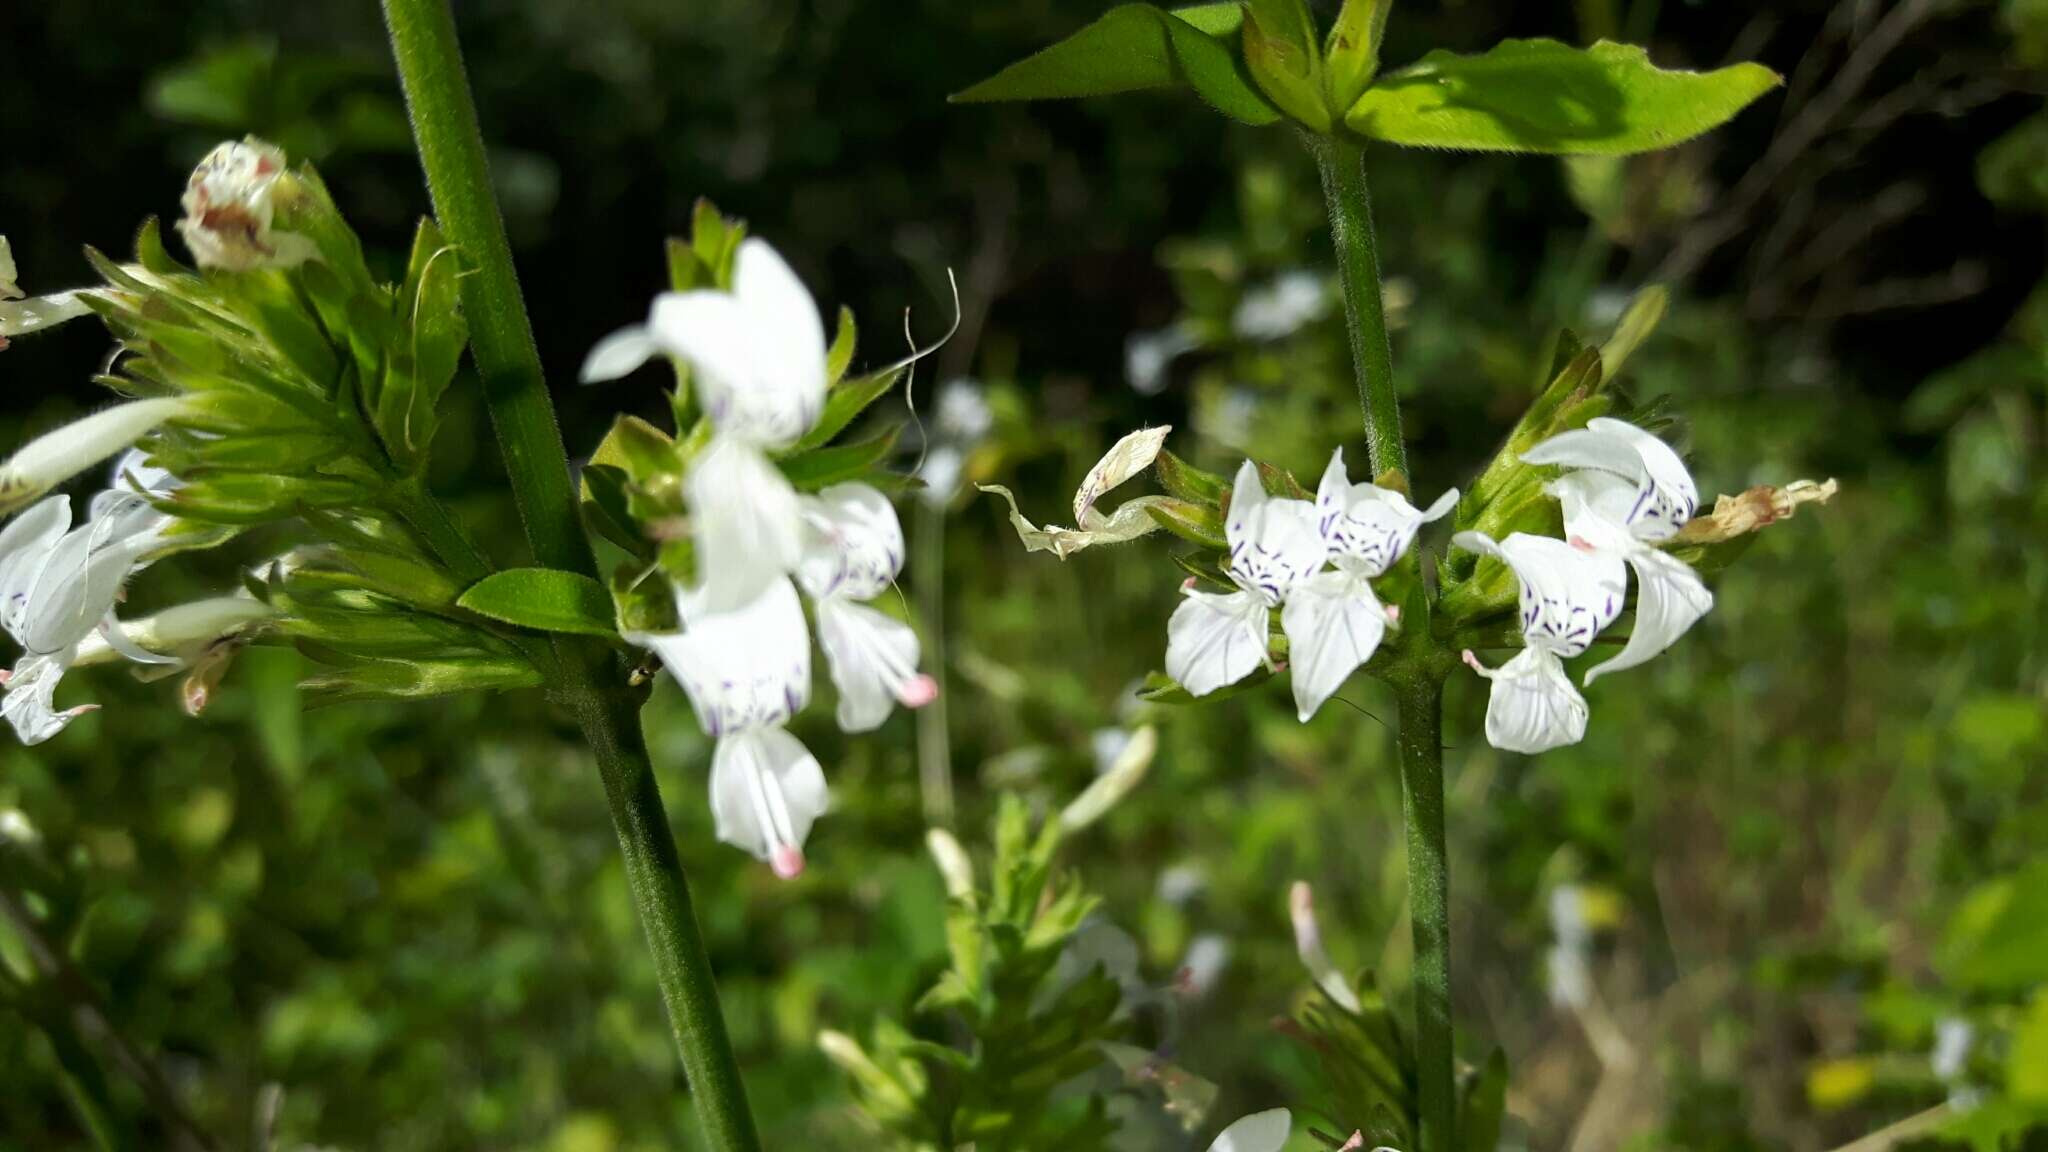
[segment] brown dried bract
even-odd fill
[[[1831,478],[1824,481],[1798,480],[1784,486],[1759,485],[1738,494],[1720,496],[1710,514],[1693,518],[1676,536],[1673,543],[1681,545],[1715,544],[1734,539],[1793,516],[1802,504],[1828,502],[1838,491],[1838,482]]]

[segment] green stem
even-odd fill
[[[650,946],[667,1010],[711,1149],[758,1152],[760,1145],[722,1015],[711,964],[694,917],[691,899],[638,722],[637,702],[617,692],[594,692],[569,697],[596,754],[613,823],[619,835],[628,885]]]
[[[463,305],[471,336],[471,349],[525,530],[539,564],[595,576],[594,559],[580,525],[565,453],[498,207],[448,0],[385,0],[384,11],[438,222],[472,266],[463,282]]]
[[[1399,745],[1403,774],[1404,814],[1408,840],[1409,899],[1414,951],[1413,982],[1415,1004],[1422,1152],[1450,1152],[1454,1145],[1453,1037],[1450,1004],[1450,947],[1442,750],[1441,677],[1431,677],[1398,687]]]
[[[1381,277],[1364,164],[1364,145],[1347,137],[1310,135],[1307,143],[1317,162],[1327,205],[1328,221],[1337,256],[1349,337],[1364,417],[1370,464],[1375,479],[1393,471],[1405,476],[1407,470],[1398,400],[1393,381],[1390,346],[1381,290]]]
[[[596,563],[579,522],[577,500],[492,186],[448,0],[384,0],[384,11],[437,216],[446,235],[475,266],[462,291],[473,356],[529,543],[540,564],[595,576]],[[595,753],[633,897],[645,932],[687,1079],[713,1152],[758,1152],[759,1142],[720,1009],[710,965],[638,721],[638,702],[606,651],[596,640],[560,637],[551,683],[554,696],[570,708]]]

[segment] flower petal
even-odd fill
[[[1266,494],[1255,465],[1247,459],[1236,475],[1226,525],[1230,574],[1240,587],[1258,592],[1270,604],[1280,603],[1294,587],[1324,567],[1329,551],[1319,528],[1316,506],[1310,501],[1272,497]]]
[[[89,315],[91,310],[86,303],[86,290],[74,290],[23,299],[0,300],[0,347],[9,338],[36,331]]]
[[[58,712],[54,705],[54,692],[70,662],[68,652],[54,654],[28,655],[19,660],[6,684],[4,700],[0,700],[0,713],[13,727],[23,745],[35,745],[54,737],[79,715],[92,710],[93,706],[83,706]]]
[[[39,436],[22,447],[0,467],[0,513],[22,505],[82,471],[124,449],[182,410],[186,402],[175,397],[131,401],[113,406]]]
[[[931,678],[917,671],[921,645],[912,627],[869,607],[835,597],[817,602],[818,638],[839,695],[837,721],[844,732],[865,732],[880,726],[897,702],[914,708],[930,702],[937,690]]]
[[[1628,553],[1628,558],[1637,575],[1637,603],[1631,637],[1618,655],[1586,671],[1584,681],[1588,686],[1599,676],[1637,666],[1666,650],[1713,606],[1713,596],[1695,572],[1683,562],[1654,548],[1639,546]]]
[[[1453,538],[1454,545],[1499,558],[1514,571],[1520,583],[1520,623],[1526,644],[1569,658],[1584,652],[1595,637],[1619,615],[1626,595],[1626,573],[1618,551],[1580,549],[1560,540],[1515,532],[1499,544],[1480,533],[1464,532]]]
[[[600,340],[588,353],[581,368],[579,377],[582,384],[613,380],[629,375],[662,350],[648,325],[630,325],[614,332]]]
[[[1291,1130],[1291,1113],[1285,1107],[1244,1116],[1226,1128],[1209,1147],[1208,1152],[1278,1152],[1285,1145]]]
[[[765,359],[759,371],[761,376],[795,386],[815,387],[817,395],[812,407],[813,419],[823,400],[827,362],[827,347],[824,323],[816,303],[799,278],[772,246],[757,237],[742,241],[734,262],[734,293],[748,313],[764,343],[758,353]]]
[[[56,542],[27,594],[20,636],[24,649],[31,654],[48,655],[73,648],[94,631],[113,610],[123,584],[135,567],[142,547],[154,542],[152,536],[116,536],[116,529],[122,527],[122,518],[103,518],[76,527]]]
[[[18,642],[22,641],[30,595],[57,542],[64,537],[70,526],[71,510],[69,496],[57,495],[46,498],[13,519],[0,533],[0,626]]]
[[[1683,526],[1697,508],[1698,492],[1686,467],[1675,452],[1654,435],[1625,421],[1596,417],[1585,428],[1561,433],[1521,454],[1526,463],[1601,470],[1626,479],[1636,487],[1635,500],[1620,521],[1639,539],[1655,541],[1667,538]]]
[[[717,838],[771,864],[779,876],[790,878],[800,873],[804,865],[802,846],[816,818],[827,810],[830,795],[819,763],[801,742],[778,726],[730,734],[720,739],[714,753],[710,784],[710,797]]]
[[[1367,576],[1380,576],[1407,551],[1421,525],[1439,518],[1455,506],[1458,496],[1456,488],[1442,494],[1427,512],[1418,511],[1402,493],[1369,483],[1350,484],[1340,448],[1335,451],[1318,488],[1316,503],[1320,531],[1327,542],[1333,559],[1362,571]]]
[[[1499,669],[1487,669],[1468,655],[1468,663],[1492,684],[1485,726],[1488,743],[1501,750],[1531,754],[1578,742],[1584,735],[1588,718],[1587,704],[1566,675],[1561,660],[1546,648],[1527,647]]]
[[[1266,661],[1268,650],[1268,605],[1260,595],[1250,592],[1223,594],[1189,591],[1170,619],[1165,671],[1193,696],[1200,696],[1241,680]]]
[[[703,407],[720,432],[766,448],[780,448],[795,443],[815,422],[825,398],[824,357],[821,335],[815,362],[786,346],[807,340],[799,321],[793,333],[787,320],[761,302],[713,289],[657,296],[647,326],[654,340],[666,351],[689,362]],[[808,326],[823,331],[813,309]]]
[[[776,578],[792,570],[801,558],[805,524],[798,495],[782,472],[756,446],[721,434],[693,462],[684,484],[693,515],[701,606],[710,611],[726,611],[751,602]]]
[[[699,601],[680,605],[687,625],[684,632],[669,634],[632,634],[626,639],[654,650],[690,698],[704,732],[715,737],[738,731],[781,725],[806,705],[810,691],[810,645],[802,609],[793,585],[785,578],[774,580],[756,600],[734,611],[706,612]]]
[[[1387,624],[1385,609],[1362,574],[1339,570],[1314,575],[1294,590],[1282,610],[1282,627],[1289,640],[1289,668],[1299,720],[1305,723],[1351,674],[1370,659],[1383,638]]]
[[[817,601],[834,596],[869,601],[883,593],[892,583],[903,565],[904,541],[898,515],[885,495],[871,486],[857,482],[830,486],[812,497],[800,498],[809,536],[797,569],[797,578],[806,593]]]

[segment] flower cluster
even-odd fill
[[[645,323],[618,332],[592,349],[583,371],[585,381],[617,379],[659,354],[687,364],[710,438],[689,460],[680,482],[690,529],[695,580],[672,587],[679,631],[632,631],[626,638],[654,651],[689,696],[703,730],[716,740],[709,790],[719,838],[767,861],[784,878],[802,871],[804,839],[829,800],[820,764],[784,726],[810,701],[811,641],[798,588],[812,601],[820,646],[839,695],[837,721],[848,732],[872,731],[898,704],[917,708],[936,696],[935,682],[919,672],[920,642],[910,626],[870,606],[892,587],[904,560],[904,540],[896,512],[882,492],[863,482],[842,482],[802,495],[772,455],[801,443],[821,422],[830,381],[823,321],[807,289],[770,245],[747,238],[732,257],[731,291],[706,288],[661,294]]]
[[[1333,454],[1313,501],[1270,496],[1249,459],[1238,470],[1224,523],[1228,551],[1226,572],[1238,589],[1228,593],[1201,592],[1190,580],[1168,626],[1167,673],[1192,695],[1202,696],[1243,679],[1262,665],[1271,666],[1268,644],[1270,610],[1280,608],[1299,719],[1306,722],[1354,670],[1370,660],[1398,612],[1380,601],[1370,584],[1403,556],[1422,525],[1445,515],[1458,501],[1455,488],[1425,510],[1417,510],[1401,492],[1368,483],[1350,483],[1340,448]]]
[[[1563,661],[1583,654],[1622,611],[1627,591],[1627,569],[1635,571],[1637,593],[1633,629],[1620,653],[1585,672],[1586,685],[1604,674],[1637,666],[1665,650],[1713,606],[1712,594],[1692,569],[1657,546],[1676,537],[1698,508],[1698,493],[1679,455],[1649,432],[1623,421],[1604,417],[1546,440],[1520,454],[1526,464],[1562,466],[1567,471],[1544,488],[1562,504],[1565,539],[1515,532],[1498,542],[1479,532],[1460,532],[1452,543],[1506,563],[1518,579],[1522,651],[1498,669],[1485,666],[1468,649],[1465,662],[1493,683],[1485,726],[1489,743],[1504,750],[1535,753],[1580,741],[1589,718],[1586,702],[1565,674]]]
[[[201,665],[214,644],[269,616],[269,610],[251,597],[226,597],[173,608],[145,622],[125,624],[115,617],[127,580],[169,546],[174,519],[156,506],[178,485],[169,472],[150,466],[144,453],[130,448],[116,464],[109,487],[92,497],[87,518],[76,524],[69,495],[51,495],[28,508],[0,530],[0,625],[23,651],[11,670],[0,674],[5,693],[0,710],[23,743],[32,745],[50,739],[95,705],[58,709],[54,697],[61,678],[74,666],[119,658],[172,670]],[[10,464],[10,476],[37,471],[19,466],[23,458],[50,454],[49,443],[61,440],[74,469],[88,465],[137,438],[167,416],[160,401],[138,401],[83,420],[30,443]],[[196,712],[216,672],[211,666],[186,698]]]

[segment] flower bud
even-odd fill
[[[0,516],[13,513],[75,475],[124,450],[160,424],[179,415],[185,405],[183,400],[169,398],[129,401],[65,425],[30,441],[0,466]]]
[[[1157,751],[1158,741],[1156,729],[1149,725],[1139,728],[1110,767],[1060,813],[1059,821],[1063,832],[1073,833],[1097,821],[1134,789],[1147,773]]]
[[[120,622],[122,645],[174,658],[180,667],[191,667],[197,672],[211,663],[221,667],[211,670],[211,684],[217,684],[227,661],[212,655],[218,643],[278,614],[276,609],[248,596],[222,596],[176,605],[145,618]],[[96,631],[81,643],[74,666],[112,662],[120,656],[117,646],[105,635]],[[204,707],[203,691],[199,706]]]
[[[223,143],[210,152],[193,171],[181,201],[185,215],[176,226],[200,267],[242,271],[263,267],[293,267],[316,255],[315,245],[304,236],[272,229],[280,195],[290,177],[284,152],[251,136],[244,141]]]
[[[971,896],[974,890],[974,878],[971,860],[958,840],[949,832],[940,828],[933,828],[927,832],[927,846],[943,878],[948,895],[956,899]]]

